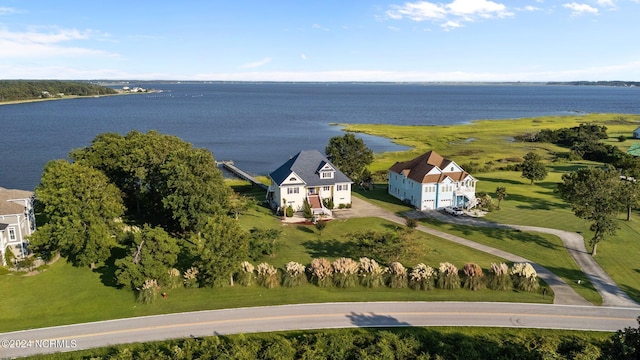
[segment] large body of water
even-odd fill
[[[0,123],[2,127],[0,165],[0,187],[32,190],[37,185],[46,162],[53,159],[65,158],[71,149],[88,145],[97,134],[105,132],[126,133],[134,129],[145,132],[153,129],[180,137],[196,146],[210,149],[218,160],[234,160],[238,166],[254,174],[267,174],[300,150],[315,149],[323,151],[330,137],[342,134],[340,129],[330,123],[384,123],[404,125],[427,125],[458,124],[480,119],[501,119],[584,113],[640,113],[640,88],[581,86],[505,85],[365,84],[329,83],[212,83],[208,84],[154,84],[154,88],[166,90],[160,93],[41,102],[0,106]],[[396,150],[397,146],[384,139],[365,136],[366,144],[376,152]]]

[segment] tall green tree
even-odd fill
[[[248,253],[249,236],[240,226],[236,220],[226,215],[217,215],[208,219],[200,233],[192,237],[191,241],[195,244],[194,253],[195,262],[200,272],[202,284],[210,286],[217,285],[221,285],[231,280],[234,272],[242,261],[246,260]]]
[[[500,209],[500,205],[502,200],[507,196],[507,192],[506,187],[497,187],[496,190],[496,195],[498,200],[498,204],[497,208]]]
[[[147,279],[156,280],[160,286],[169,284],[169,269],[173,268],[177,262],[180,249],[176,239],[172,237],[165,231],[161,228],[154,228],[147,225],[140,230],[130,233],[131,241],[129,255],[125,258],[116,260],[116,278],[119,284],[133,289],[140,288]]]
[[[547,171],[545,165],[541,161],[540,156],[532,152],[530,152],[525,155],[524,160],[522,164],[522,177],[530,180],[532,185],[536,181],[545,179],[547,175]]]
[[[175,230],[187,233],[201,231],[208,219],[215,214],[226,213],[228,199],[231,193],[230,189],[225,183],[221,171],[217,168],[213,155],[207,149],[180,149],[169,154],[166,160],[160,168],[160,179],[157,186],[162,199],[162,205],[172,223]]]
[[[177,137],[161,134],[154,130],[144,133],[133,131],[124,136],[112,133],[98,135],[90,146],[72,151],[70,157],[77,162],[103,171],[124,193],[128,214],[141,222],[164,226],[165,230],[186,233],[198,232],[208,217],[226,210],[227,199],[230,193],[210,151],[193,147]]]
[[[631,221],[631,216],[632,210],[640,205],[640,184],[633,178],[622,179],[619,194],[619,200],[626,209],[627,213],[626,221]]]
[[[595,232],[591,240],[592,249],[592,256],[596,256],[598,243],[604,239],[605,235],[614,235],[618,226],[615,218],[622,208],[619,198],[621,183],[620,179],[614,171],[593,167],[579,169],[574,172],[564,174],[562,178],[563,182],[558,184],[557,191],[564,200],[570,203],[575,215],[583,219],[591,222],[590,230]]]
[[[31,245],[39,252],[52,253],[58,251],[76,266],[89,266],[94,267],[96,263],[106,260],[110,255],[110,250],[116,243],[116,236],[120,233],[118,219],[124,212],[121,193],[115,185],[111,184],[103,173],[95,169],[63,160],[55,160],[46,164],[40,184],[36,187],[35,196],[44,206],[47,223],[39,228],[30,238]]]
[[[373,152],[369,149],[361,138],[357,138],[353,133],[348,133],[343,136],[332,137],[329,142],[325,150],[328,159],[341,171],[357,184],[361,184],[372,176],[366,167],[373,161]]]

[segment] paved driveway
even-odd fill
[[[467,216],[455,217],[436,211],[423,212],[413,211],[406,215],[413,217],[433,217],[442,221],[471,226],[481,226],[505,228],[554,234],[562,239],[564,245],[603,298],[603,306],[640,307],[638,303],[634,302],[627,294],[622,291],[591,256],[587,253],[582,236],[576,233],[561,230],[537,227],[509,225],[492,223],[480,219]],[[538,276],[546,282],[555,293],[554,304],[575,305],[593,305],[578,294],[562,279],[544,267],[530,260],[508,252],[497,249],[421,225],[416,229],[502,258],[512,262],[528,262],[536,269]],[[377,217],[400,224],[405,224],[405,218],[383,209],[359,198],[352,197],[353,206],[351,209],[337,211],[333,214],[337,218]]]

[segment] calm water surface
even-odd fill
[[[3,154],[0,158],[0,187],[33,189],[39,181],[44,164],[51,159],[65,158],[71,149],[86,146],[98,133],[113,132],[124,134],[134,129],[145,132],[153,129],[178,136],[196,146],[210,149],[218,160],[234,160],[238,166],[254,174],[267,174],[300,150],[307,149],[324,150],[329,138],[341,134],[340,128],[330,123],[384,123],[404,125],[426,125],[457,124],[479,119],[502,119],[580,113],[640,113],[640,88],[521,85],[324,84],[260,83],[215,83],[210,84],[154,84],[153,88],[162,89],[163,93],[54,101],[0,106],[0,122],[3,134],[0,138]],[[384,139],[364,135],[366,144],[377,152],[403,149]]]

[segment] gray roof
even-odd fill
[[[28,199],[33,196],[33,192],[22,190],[11,189],[7,189],[0,187],[0,215],[8,215],[21,214],[25,211],[25,207],[17,203],[12,202],[11,200]]]
[[[329,161],[325,156],[316,150],[308,150],[300,152],[286,162],[270,174],[270,177],[280,186],[292,172],[295,172],[301,180],[305,182],[308,186],[316,186],[331,185],[337,183],[353,183],[350,179],[333,165]],[[325,164],[329,164],[335,171],[334,178],[330,179],[321,179],[319,171]]]

